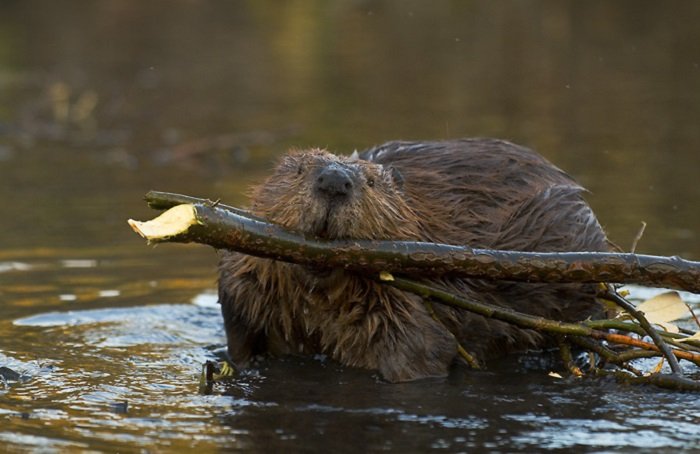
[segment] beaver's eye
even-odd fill
[[[367,180],[367,185],[371,187],[373,187],[375,183],[374,178],[370,177],[368,177]]]
[[[298,175],[301,175],[302,174],[304,169],[303,165],[300,164],[298,167],[297,172]]]

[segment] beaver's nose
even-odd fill
[[[319,193],[327,197],[342,198],[348,197],[351,193],[354,185],[350,173],[345,169],[339,166],[331,165],[322,170],[317,177],[315,185],[315,190]]]

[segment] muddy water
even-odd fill
[[[511,359],[480,373],[458,369],[447,379],[387,385],[370,372],[342,368],[322,357],[263,361],[229,387],[210,397],[196,393],[200,364],[219,355],[225,341],[215,295],[215,252],[200,246],[165,245],[150,249],[127,228],[125,219],[151,216],[140,197],[152,187],[245,204],[244,188],[264,175],[275,156],[292,146],[325,146],[344,153],[387,140],[482,136],[504,137],[536,148],[592,190],[589,199],[616,243],[628,248],[643,220],[649,224],[638,248],[644,252],[700,259],[700,187],[695,183],[700,169],[700,7],[693,2],[517,2],[285,2],[136,2],[115,0],[96,3],[0,2],[0,288],[0,435],[3,448],[11,451],[150,450],[358,451],[362,450],[531,452],[541,450],[690,452],[700,447],[700,398],[692,395],[626,387],[603,381],[580,382],[551,378],[544,357]],[[636,287],[633,293],[643,299],[652,291]],[[697,308],[700,299],[685,295]]]

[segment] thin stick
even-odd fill
[[[432,298],[436,301],[458,307],[488,317],[505,321],[524,328],[532,329],[553,334],[563,334],[588,337],[603,340],[614,343],[632,346],[654,351],[659,351],[659,347],[652,343],[646,342],[623,335],[596,330],[582,324],[560,322],[518,312],[510,309],[474,301],[407,279],[394,276],[394,280],[382,282],[400,289],[414,293],[425,298]],[[671,350],[677,358],[688,360],[700,366],[700,354],[678,350]]]
[[[646,228],[647,224],[646,222],[642,221],[640,230],[638,232],[633,241],[630,252],[635,253],[638,243],[641,239],[643,235]]]
[[[700,320],[697,315],[694,311],[693,309],[688,303],[684,302],[684,303],[688,309],[697,326],[700,328]]]
[[[429,313],[433,319],[442,325],[452,336],[456,342],[457,350],[461,357],[466,361],[468,365],[474,369],[481,369],[481,366],[476,358],[464,348],[453,333],[449,331],[445,325],[439,318],[434,310],[433,306],[431,301],[427,299],[423,299],[424,304]]]
[[[570,336],[569,339],[574,343],[588,350],[590,354],[596,353],[602,357],[607,363],[614,364],[639,376],[643,376],[643,373],[621,359],[620,355],[608,348],[592,339],[578,336]],[[653,356],[660,356],[660,352],[646,352]],[[591,360],[592,369],[597,369],[595,363]],[[635,350],[641,352],[642,350]]]
[[[228,205],[220,204],[220,199],[214,200],[199,198],[181,194],[151,190],[145,194],[144,199],[150,208],[158,210],[166,210],[181,204],[196,204],[196,203],[208,205],[212,207],[220,207],[224,209],[252,219],[259,219],[246,210]]]
[[[573,375],[577,377],[583,377],[584,375],[580,368],[575,364],[571,350],[570,345],[563,336],[557,336],[558,343],[560,355],[563,362],[565,366],[569,371]]]
[[[635,306],[614,291],[610,289],[606,297],[614,302],[638,321],[640,325],[651,338],[655,344],[667,360],[673,373],[681,375],[683,374],[682,370],[674,353],[658,333],[651,325],[642,312],[637,310]]]
[[[638,324],[626,321],[611,319],[605,319],[601,320],[588,320],[581,323],[593,329],[603,330],[616,329],[614,330],[630,332],[643,336],[647,334],[645,330]],[[666,339],[667,342],[672,344],[678,346],[676,341],[686,339],[694,333],[690,332],[688,334],[680,333],[675,333],[654,329],[658,334]],[[700,351],[700,340],[691,340],[686,342],[682,342],[680,345],[690,346],[692,350]]]
[[[600,369],[595,369],[596,374],[602,376],[613,376],[617,381],[629,384],[638,385],[655,385],[663,388],[681,391],[691,391],[696,392],[700,391],[700,382],[694,381],[677,374],[656,374],[641,376],[634,376],[621,371],[608,371]]]

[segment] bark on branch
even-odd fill
[[[586,252],[543,253],[481,249],[450,245],[418,242],[355,240],[324,241],[296,233],[254,217],[244,211],[206,200],[179,195],[157,192],[148,194],[147,199],[152,206],[159,208],[173,207],[153,220],[145,222],[129,220],[130,226],[150,243],[171,242],[196,242],[252,255],[317,267],[340,268],[366,273],[386,271],[416,276],[437,275],[458,275],[468,277],[545,283],[582,282],[630,283],[683,290],[700,294],[700,262],[689,261],[678,257],[664,257],[638,254]]]

